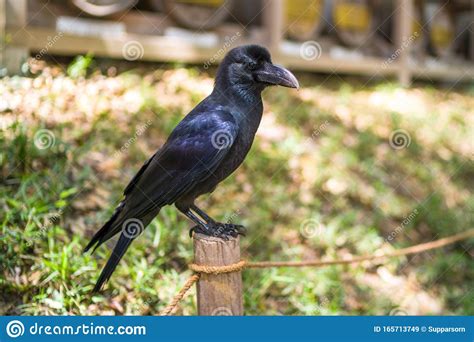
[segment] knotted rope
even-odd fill
[[[226,273],[238,272],[248,268],[294,267],[322,267],[332,265],[338,265],[358,263],[365,261],[371,261],[384,258],[390,258],[419,253],[434,249],[440,248],[447,245],[470,238],[474,237],[474,228],[445,238],[400,249],[390,253],[377,253],[370,255],[353,257],[344,259],[320,261],[316,260],[302,261],[277,261],[249,262],[242,260],[234,264],[221,266],[198,265],[193,263],[188,265],[189,269],[195,272],[186,282],[182,289],[175,295],[170,303],[159,315],[165,316],[172,314],[191,287],[195,283],[199,280],[202,273],[216,275]]]

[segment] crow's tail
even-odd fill
[[[118,218],[122,211],[124,206],[124,202],[122,202],[116,207],[115,211],[108,221],[106,222],[100,230],[95,233],[91,240],[85,248],[84,251],[85,253],[93,247],[93,252],[103,243],[113,236],[121,231],[119,224],[119,219]]]
[[[142,233],[145,228],[160,211],[159,206],[143,216],[137,213],[133,218],[134,213],[126,212],[124,202],[122,202],[116,209],[113,215],[93,237],[85,249],[85,252],[92,248],[94,250],[99,246],[114,236],[120,233],[120,236],[106,265],[102,271],[100,276],[94,288],[94,292],[99,291],[104,283],[109,279],[121,259],[132,242]]]
[[[93,290],[94,292],[98,292],[101,288],[104,283],[108,280],[114,271],[117,265],[134,239],[126,236],[126,232],[122,232],[118,241],[115,246],[111,255],[106,265],[102,271],[98,280]]]

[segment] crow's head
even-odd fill
[[[235,85],[263,88],[272,85],[279,85],[292,88],[298,88],[299,84],[295,76],[288,70],[272,63],[270,54],[266,48],[256,45],[245,45],[230,50],[221,63],[217,73],[217,82],[222,81]]]

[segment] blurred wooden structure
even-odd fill
[[[412,21],[414,10],[414,0],[396,0],[395,23],[396,38],[393,54],[388,58],[375,55],[357,54],[357,49],[344,49],[345,53],[333,54],[328,52],[331,48],[323,45],[316,58],[302,58],[301,53],[304,42],[285,40],[285,9],[283,0],[263,0],[262,25],[247,27],[231,22],[226,22],[211,32],[193,31],[177,28],[170,17],[162,13],[139,11],[130,11],[106,20],[78,17],[56,2],[37,0],[0,0],[0,31],[2,47],[0,57],[0,65],[7,68],[10,73],[18,72],[21,62],[25,60],[28,54],[40,52],[51,55],[73,55],[91,52],[97,56],[123,59],[124,55],[124,46],[132,40],[143,50],[139,59],[149,61],[179,61],[187,63],[204,63],[218,60],[223,57],[223,48],[230,38],[232,47],[238,44],[255,43],[262,44],[270,48],[276,62],[284,64],[294,70],[313,71],[331,73],[367,75],[371,77],[396,76],[403,85],[409,85],[413,78],[464,81],[474,79],[474,62],[428,63],[418,59],[415,64],[410,56],[411,44],[407,44],[412,35]],[[59,29],[58,22],[67,20],[69,27],[74,26],[74,19],[87,33]],[[116,24],[115,30],[108,30],[112,22]],[[471,29],[471,46],[474,45],[473,30]],[[167,35],[170,31],[176,32],[173,36]],[[59,33],[61,38],[54,39]]]

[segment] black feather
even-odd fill
[[[133,240],[122,233],[118,241],[115,246],[113,251],[106,265],[102,271],[99,278],[96,283],[95,288],[94,286],[93,292],[98,292],[106,281],[108,280],[114,271],[119,262],[125,253],[129,246]]]

